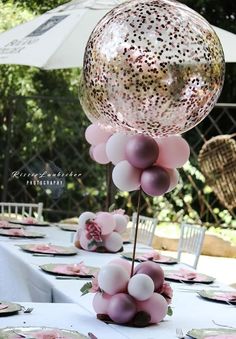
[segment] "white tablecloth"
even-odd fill
[[[0,285],[0,299],[7,299],[13,301],[53,302],[62,303],[77,303],[88,311],[93,320],[95,317],[95,313],[92,308],[92,302],[93,294],[89,294],[81,297],[80,287],[86,282],[82,280],[58,280],[52,275],[44,273],[40,270],[39,265],[47,263],[77,263],[83,260],[86,265],[100,267],[115,258],[120,257],[120,254],[103,254],[86,252],[81,250],[78,255],[67,257],[35,257],[21,250],[16,245],[19,241],[12,240],[7,242],[0,242],[0,262],[1,266]],[[197,296],[193,289],[206,288],[212,288],[205,285],[189,285],[177,283],[171,283],[174,290],[173,308],[174,314],[171,318],[167,316],[165,320],[158,325],[140,329],[114,325],[108,325],[126,338],[145,339],[157,338],[162,339],[175,339],[175,329],[181,326],[185,332],[193,328],[214,327],[212,319],[220,323],[235,326],[236,312],[236,307],[228,305],[206,301]],[[55,233],[55,238],[59,239],[59,233],[64,231],[50,229],[50,232]],[[178,269],[180,265],[169,266],[163,265],[163,269]],[[193,291],[191,292],[185,292],[181,290],[183,287]],[[125,250],[130,251],[132,247],[126,244]],[[143,244],[138,249],[144,252]],[[221,289],[226,289],[226,286],[220,285]],[[69,241],[63,245],[69,245]],[[25,242],[21,240],[20,243]]]
[[[40,326],[53,327],[70,330],[74,330],[86,335],[90,332],[97,336],[98,339],[121,339],[126,338],[114,329],[93,317],[90,313],[80,306],[75,304],[64,304],[22,303],[20,304],[26,307],[34,307],[32,314],[25,314],[21,312],[17,315],[5,317],[0,317],[0,328],[23,326]]]

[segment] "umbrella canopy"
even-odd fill
[[[100,19],[115,6],[123,2],[125,0],[78,0],[69,2],[45,13],[26,23],[19,25],[12,29],[0,34],[0,64],[19,64],[39,67],[45,69],[54,69],[65,68],[82,67],[85,47],[88,39],[92,31]]]
[[[26,23],[20,25],[10,30],[0,34],[0,64],[19,64],[39,67],[45,69],[54,69],[65,68],[82,67],[85,47],[88,39],[92,31],[100,19],[115,6],[126,0],[75,0],[58,7]],[[226,62],[236,62],[236,35],[222,29],[212,26],[219,37],[224,50]]]

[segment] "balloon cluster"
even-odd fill
[[[91,251],[110,252],[117,252],[122,249],[123,242],[121,234],[125,231],[129,220],[128,216],[123,214],[119,210],[111,213],[105,212],[98,212],[97,214],[90,212],[85,212],[80,215],[79,220],[79,227],[75,236],[74,242],[76,247],[81,248],[85,250]]]
[[[147,195],[156,196],[162,195],[174,189],[178,182],[179,178],[179,174],[176,168],[182,167],[189,157],[190,151],[188,143],[179,135],[175,135],[167,137],[155,138],[139,134],[132,136],[125,135],[121,133],[110,134],[106,131],[101,129],[98,125],[92,124],[87,129],[85,134],[86,138],[92,145],[90,149],[90,154],[92,154],[92,158],[101,164],[112,162],[115,166],[112,174],[113,182],[120,190],[127,191],[132,191],[141,188]],[[95,146],[97,141],[101,142]]]
[[[113,322],[120,324],[129,324],[139,326],[146,326],[150,324],[157,323],[164,319],[168,311],[168,307],[172,300],[173,292],[169,284],[164,281],[164,273],[159,264],[149,261],[138,264],[134,270],[134,274],[130,279],[131,263],[123,259],[114,259],[108,264],[102,267],[98,273],[97,278],[93,279],[92,288],[87,292],[96,292],[93,301],[93,308],[98,315],[107,315]]]

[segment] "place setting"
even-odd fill
[[[156,251],[151,251],[143,253],[141,252],[136,253],[135,257],[135,261],[140,262],[150,261],[155,262],[159,264],[162,264],[173,265],[178,263],[177,259],[167,256],[161,254]],[[122,257],[128,260],[132,260],[132,252],[124,252],[126,253],[122,253]]]
[[[236,339],[236,328],[204,328],[202,329],[193,329],[187,332],[187,336],[194,339]],[[183,339],[186,337],[184,336],[182,338]],[[180,335],[179,338],[181,338],[182,337]]]
[[[73,246],[61,246],[50,244],[24,244],[18,246],[24,251],[30,253],[34,256],[70,256],[75,255],[78,253],[77,249]]]
[[[26,218],[18,219],[10,219],[7,221],[11,224],[27,226],[39,226],[46,227],[51,225],[47,222],[39,221],[35,218],[31,217],[24,217]]]
[[[212,290],[202,290],[197,292],[199,296],[203,298],[204,299],[215,302],[228,304],[236,307],[236,291],[230,291]]]
[[[61,338],[66,339],[78,339],[91,338],[95,339],[96,337],[86,336],[78,332],[78,331],[62,329],[57,328],[45,327],[26,327],[22,326],[24,327],[8,327],[1,329],[0,330],[0,338],[5,339],[18,339],[22,338],[29,339],[42,339],[46,338],[55,339]]]
[[[71,280],[76,279],[80,280],[85,279],[92,279],[99,270],[98,268],[87,266],[81,261],[82,262],[71,264],[64,264],[66,263],[54,264],[52,263],[40,265],[41,270],[45,272],[55,276],[57,280]]]
[[[4,230],[5,228],[5,230],[10,229],[21,229],[22,227],[22,225],[16,225],[12,224],[5,220],[0,220],[0,230]]]
[[[0,229],[0,236],[3,236],[13,238],[29,238],[27,239],[36,238],[44,238],[46,235],[42,233],[31,231],[26,230],[21,228],[12,228],[8,229]]]
[[[178,270],[165,270],[165,279],[168,281],[183,283],[190,284],[210,284],[214,283],[215,279],[215,278],[212,277],[205,274],[200,273],[186,269],[181,268]]]

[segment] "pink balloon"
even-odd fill
[[[127,294],[123,293],[121,293],[114,295],[111,299],[108,308],[108,314],[111,319],[115,322],[120,324],[127,323],[132,320],[136,312],[136,306],[135,301],[132,297]]]
[[[114,252],[114,253],[120,250],[122,246],[123,242],[122,238],[120,234],[116,232],[113,232],[104,237],[103,240],[104,247],[110,252]]]
[[[85,250],[91,251],[95,251],[97,247],[95,246],[97,245],[89,246],[89,242],[91,242],[87,239],[86,234],[86,232],[84,231],[82,231],[80,236],[79,243],[80,241],[80,246]]]
[[[160,138],[155,139],[158,145],[159,149],[159,155],[157,159],[156,164],[164,167],[171,168],[177,168],[182,167],[189,158],[190,154],[190,149],[188,143],[182,137],[177,135],[172,136]]]
[[[106,143],[106,142],[112,134],[101,128],[96,124],[92,124],[86,129],[85,133],[85,137],[88,142],[89,143],[94,146],[99,144],[102,143]]]
[[[111,233],[115,229],[116,223],[114,217],[110,213],[106,212],[101,212],[96,216],[95,221],[101,228],[101,234],[103,235],[107,235]]]
[[[99,314],[107,314],[108,310],[108,307],[111,297],[110,295],[104,292],[97,292],[94,297],[93,300],[93,307],[96,313]]]
[[[119,189],[122,191],[131,191],[138,190],[140,187],[140,179],[142,171],[134,167],[126,160],[119,162],[114,168],[112,174],[112,178],[114,183],[117,187]]]
[[[168,305],[164,297],[158,293],[154,293],[148,300],[142,301],[137,301],[136,303],[138,312],[139,311],[144,311],[150,314],[151,315],[151,319],[150,323],[158,323],[162,320],[163,320],[167,313],[168,309]]]
[[[124,160],[126,160],[125,148],[127,143],[130,138],[130,137],[124,134],[118,133],[114,133],[109,139],[106,144],[106,151],[108,159],[115,165],[121,161]]]
[[[93,151],[95,147],[96,146],[90,146],[89,150],[89,154],[92,160],[95,160],[93,155]]]
[[[128,273],[130,276],[131,270],[131,266],[130,262],[125,259],[120,258],[116,258],[118,259],[115,259],[108,263],[108,265],[110,264],[114,264],[120,266],[125,269]]]
[[[114,214],[113,216],[115,220],[116,223],[115,230],[116,231],[120,233],[123,233],[126,229],[128,223],[127,218],[125,215],[118,214]]]
[[[171,191],[175,188],[179,181],[179,173],[177,169],[166,169],[166,170],[168,173],[170,177],[170,185],[166,193],[170,192]]]
[[[105,143],[101,143],[97,145],[96,145],[93,150],[93,157],[96,162],[100,164],[107,164],[109,163],[109,159],[107,158],[106,151],[106,145]]]

